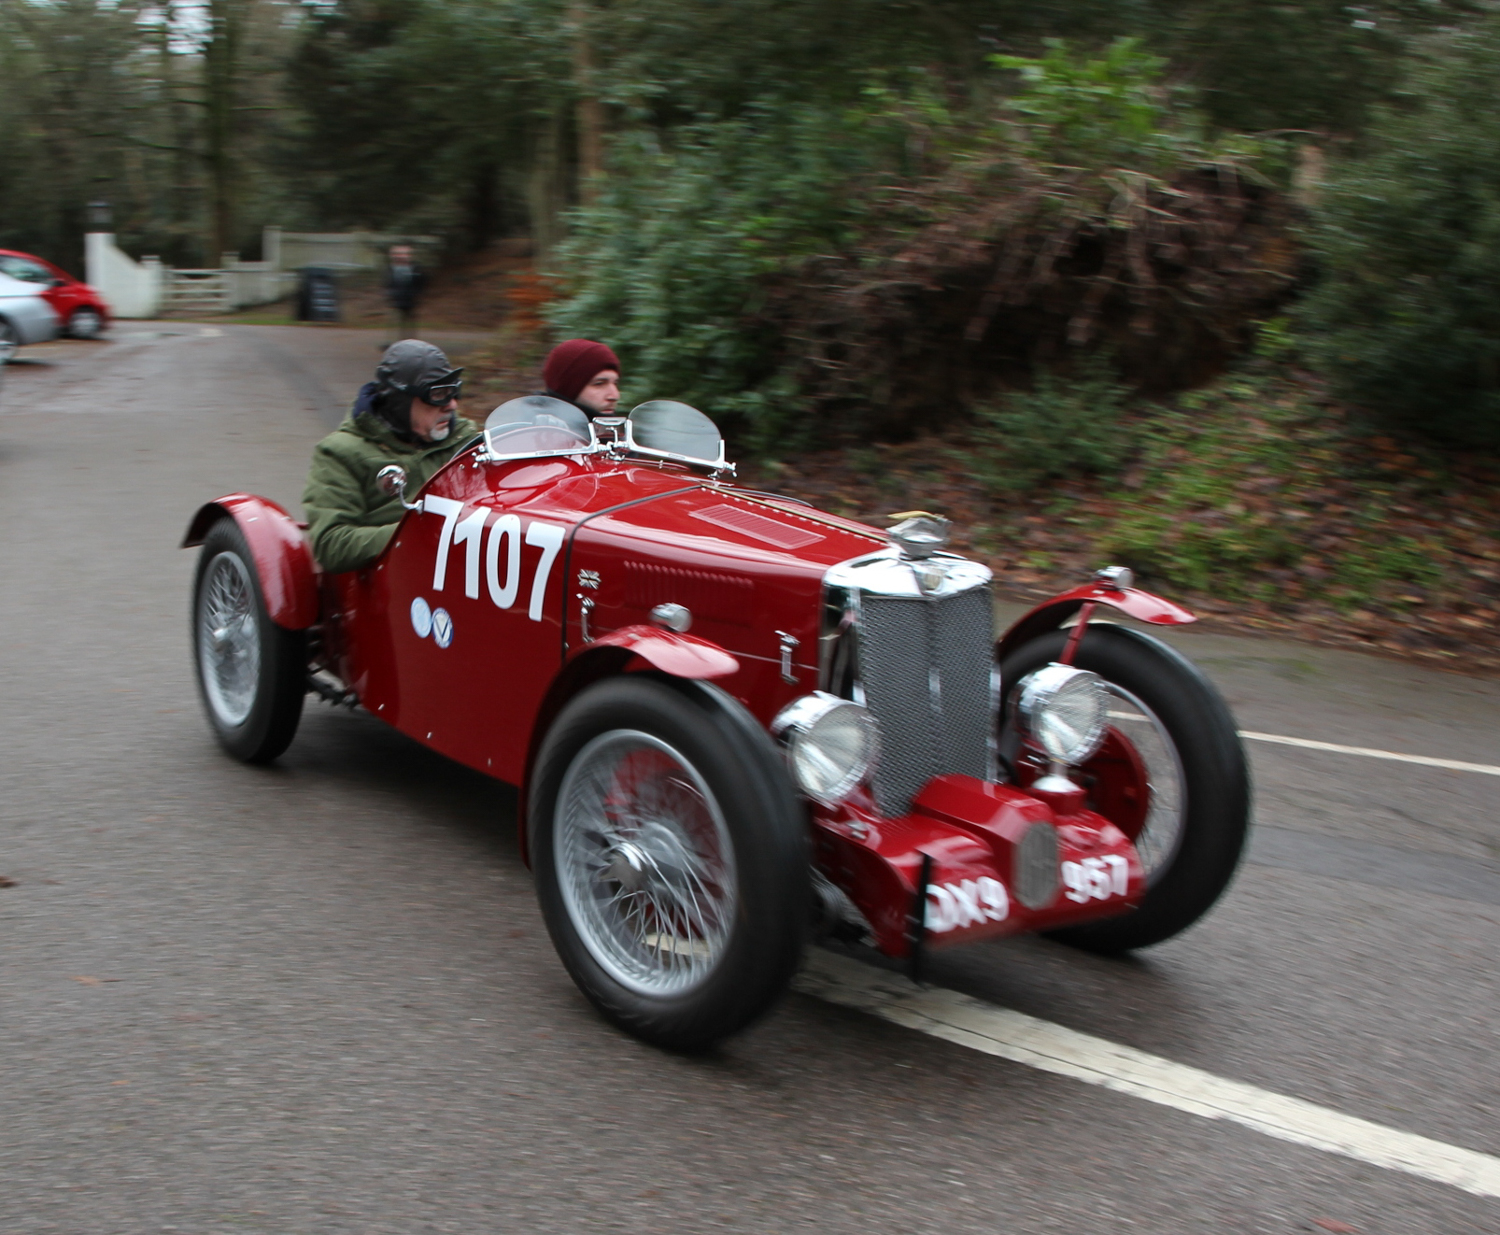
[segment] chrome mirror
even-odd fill
[[[405,490],[407,478],[406,470],[398,464],[390,464],[380,469],[375,478],[377,490],[389,497],[397,497],[407,510],[421,510],[421,501],[414,503],[407,500]]]

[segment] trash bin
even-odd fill
[[[297,320],[316,322],[338,322],[341,316],[337,283],[335,276],[331,270],[321,267],[309,266],[301,269],[297,295]]]

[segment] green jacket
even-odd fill
[[[385,495],[376,487],[375,478],[381,468],[395,462],[407,470],[406,490],[409,500],[464,445],[480,431],[475,423],[459,417],[449,438],[437,443],[403,442],[385,421],[373,414],[351,416],[316,446],[303,499],[314,556],[325,571],[335,573],[357,569],[373,561],[385,549],[405,511],[397,497]]]

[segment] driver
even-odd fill
[[[574,404],[591,417],[613,415],[619,400],[620,363],[614,352],[602,343],[579,338],[565,341],[554,347],[544,361],[543,376],[547,388],[543,394]]]
[[[335,573],[362,568],[381,554],[405,512],[398,496],[385,494],[376,485],[377,472],[393,462],[405,468],[407,493],[414,493],[479,432],[478,425],[457,415],[463,368],[453,368],[442,351],[428,342],[408,338],[386,348],[372,381],[364,385],[344,422],[316,446],[303,499],[314,556],[325,571]]]

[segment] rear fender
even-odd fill
[[[683,682],[733,674],[740,664],[729,652],[708,641],[653,627],[638,625],[618,629],[579,649],[554,680],[538,712],[532,731],[517,807],[522,858],[530,866],[529,837],[526,813],[535,759],[555,718],[573,697],[599,680],[627,672],[656,671]]]
[[[253,558],[270,618],[286,630],[305,630],[318,620],[317,571],[303,529],[283,508],[267,499],[247,494],[231,494],[201,506],[191,521],[181,546],[185,548],[201,545],[210,527],[222,517],[233,518],[246,540]]]
[[[1087,604],[1108,606],[1136,620],[1153,625],[1185,625],[1198,620],[1191,612],[1169,601],[1136,588],[1114,588],[1102,582],[1095,581],[1052,598],[1033,609],[1011,626],[997,643],[996,660],[1002,662],[1010,652],[1036,638],[1060,627]]]

